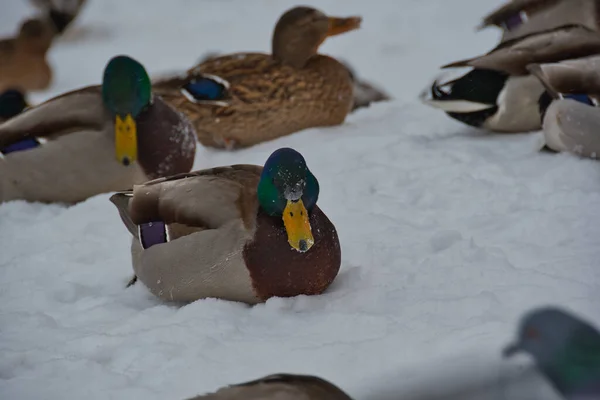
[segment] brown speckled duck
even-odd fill
[[[255,165],[237,165],[208,169],[155,180],[114,195],[110,198],[118,209],[124,223],[133,237],[131,249],[133,267],[135,275],[130,284],[139,279],[156,296],[166,301],[189,302],[205,298],[216,298],[253,304],[265,301],[271,297],[285,297],[320,294],[333,282],[339,270],[341,261],[340,245],[335,227],[316,204],[319,193],[318,181],[307,167],[303,156],[293,149],[283,148],[274,152],[262,167]]]
[[[108,63],[105,69],[102,85],[88,87],[61,95],[25,111],[0,125],[0,203],[12,200],[75,203],[101,193],[124,190],[147,180],[178,173],[189,172],[193,165],[196,145],[193,128],[187,119],[151,92],[150,80],[143,66],[129,57],[117,56]]]
[[[582,25],[594,30],[599,30],[600,24],[600,0],[512,0],[495,10],[484,18],[478,29],[483,29],[490,26],[496,26],[502,29],[502,42],[534,33],[570,24]]]
[[[52,79],[52,70],[46,59],[47,52],[51,45],[56,31],[48,21],[41,19],[28,19],[22,23],[17,37],[0,40],[0,93],[10,89],[15,89],[26,91],[44,90],[49,87]]]
[[[559,152],[569,152],[579,156],[596,159],[600,158],[600,94],[600,56],[592,56],[558,63],[538,64],[529,65],[530,72],[543,83],[546,89],[545,95],[540,102],[540,111],[542,116],[545,145],[544,150]]]
[[[256,53],[240,53],[212,58],[187,71],[183,76],[169,79],[154,80],[153,86],[158,94],[173,106],[186,113],[195,126],[199,141],[205,146],[230,149],[247,147],[312,127],[340,125],[353,107],[353,82],[349,72],[343,64],[333,58],[317,53],[320,44],[328,37],[360,28],[361,17],[340,18],[330,17],[315,9],[308,7],[296,7],[284,13],[275,26],[272,41],[272,54]]]
[[[279,374],[271,375],[252,381],[242,383],[221,388],[217,392],[196,396],[187,400],[353,400],[345,392],[335,385],[319,377],[307,375]]]

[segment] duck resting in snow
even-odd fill
[[[333,282],[339,270],[341,261],[340,245],[335,227],[317,205],[320,184],[308,168],[302,155],[291,148],[282,148],[272,153],[263,167],[256,165],[236,165],[207,169],[154,180],[115,194],[111,198],[132,238],[131,252],[133,268],[135,275],[128,286],[135,283],[138,278],[155,295],[164,301],[189,302],[210,297],[253,304],[266,301],[270,296],[285,297],[320,294]]]
[[[247,147],[313,127],[332,126],[342,124],[354,105],[353,80],[347,68],[339,61],[331,57],[317,53],[319,46],[329,37],[359,29],[361,21],[360,17],[341,18],[328,16],[314,8],[306,7],[295,7],[284,13],[276,24],[272,38],[272,53],[238,53],[210,58],[189,70],[181,76],[153,80],[153,87],[169,104],[186,114],[195,126],[199,141],[205,146],[230,149]]]
[[[335,385],[324,379],[315,376],[305,375],[281,374],[273,374],[256,380],[228,386],[221,388],[215,392],[194,397],[187,400],[305,400],[353,400],[345,392]]]
[[[460,74],[449,77],[440,76],[420,95],[423,102],[444,111],[452,118],[471,126],[502,133],[517,133],[542,129],[538,103],[545,87],[526,67],[532,63],[545,63],[600,54],[600,34],[586,27],[575,25],[569,25],[537,33],[502,43],[485,55],[449,64],[441,68],[463,68]]]
[[[584,157],[596,159],[600,157],[600,109],[598,105],[600,101],[600,55],[556,63],[540,64],[533,64],[529,66],[530,72],[542,82],[546,90],[540,101],[540,111],[542,118],[545,143],[544,149],[556,152],[568,152]]]
[[[596,0],[511,0],[484,17],[482,22],[478,27],[478,31],[494,25],[502,30],[502,42],[566,25],[573,24],[585,26],[593,30],[599,30],[600,24],[600,1]]]
[[[159,97],[152,94],[150,80],[143,66],[129,57],[117,56],[110,60],[105,69],[102,85],[91,86],[63,94],[31,108],[0,124],[0,203],[12,200],[47,202],[77,203],[97,194],[125,189],[154,178],[190,171],[194,160],[196,144],[193,128],[184,116],[173,109]]]

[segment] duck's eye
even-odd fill
[[[505,20],[502,24],[503,28],[507,30],[507,31],[511,31],[515,29],[528,19],[526,12],[522,11],[520,12],[512,15]]]
[[[571,99],[581,103],[586,104],[591,106],[595,106],[597,105],[595,101],[585,94],[567,94],[562,97],[566,99]]]
[[[528,339],[538,339],[540,335],[539,336],[539,332],[537,329],[530,327],[526,329],[525,333],[525,337]]]
[[[182,87],[196,100],[206,100],[210,101],[219,100],[225,98],[226,86],[210,78],[203,77],[196,80],[191,81]]]

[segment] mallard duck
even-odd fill
[[[353,400],[345,392],[335,385],[328,381],[318,377],[309,375],[279,374],[274,374],[252,381],[242,383],[221,388],[217,392],[197,396],[187,400]]]
[[[82,7],[85,3],[85,0],[30,0],[31,3],[40,10],[43,14],[53,25],[57,35],[63,34],[80,12]]]
[[[51,24],[42,19],[27,19],[21,26],[17,37],[0,40],[0,93],[11,88],[25,91],[42,90],[48,88],[52,79],[52,72],[46,58],[46,54],[52,43],[55,32]]]
[[[173,106],[186,113],[195,126],[199,141],[205,146],[230,149],[247,147],[312,127],[340,125],[353,106],[353,84],[351,76],[343,64],[328,56],[317,54],[318,47],[326,38],[360,28],[361,17],[340,18],[330,17],[315,9],[308,7],[296,7],[284,13],[275,26],[272,41],[272,54],[254,53],[238,53],[210,59],[189,70],[183,76],[153,81],[153,85],[157,93]]]
[[[502,29],[502,41],[512,40],[519,37],[569,24],[582,25],[597,31],[600,26],[600,3],[596,0],[512,0],[485,16],[482,23],[478,26],[478,30],[492,26],[496,26]]]
[[[546,89],[546,92],[540,101],[540,112],[542,116],[545,144],[543,151],[569,152],[582,156],[596,159],[600,157],[600,108],[597,107],[600,101],[600,56],[592,56],[558,63],[538,64],[529,65],[530,72],[541,81]]]
[[[150,80],[143,66],[127,56],[118,56],[110,60],[105,69],[102,85],[87,87],[61,95],[29,109],[0,125],[0,202],[19,199],[31,201],[76,203],[96,194],[126,189],[137,183],[163,176],[190,171],[195,157],[195,137],[193,128],[187,119],[151,93]]]
[[[0,123],[1,123],[21,113],[24,109],[28,107],[28,104],[24,94],[20,90],[14,89],[9,89],[0,94]]]
[[[532,131],[541,129],[538,101],[544,92],[544,87],[537,78],[529,73],[527,66],[532,63],[543,63],[587,56],[600,53],[600,34],[583,26],[569,25],[504,42],[488,53],[482,56],[452,63],[441,68],[464,68],[460,75],[453,77],[439,77],[420,95],[423,101],[433,107],[442,109],[451,117],[466,124],[491,131],[507,133]]]
[[[351,113],[360,108],[364,108],[368,107],[375,102],[387,101],[391,99],[391,97],[381,89],[371,83],[361,79],[357,75],[353,67],[349,63],[339,60],[347,69],[353,83],[353,103]],[[198,63],[201,64],[221,56],[218,52],[212,51],[201,57]]]
[[[335,227],[316,204],[319,193],[318,181],[308,168],[302,155],[291,148],[283,148],[274,152],[262,167],[255,165],[235,165],[204,170],[158,179],[112,195],[111,200],[118,209],[125,226],[133,236],[131,250],[133,267],[135,275],[128,286],[139,278],[150,291],[162,300],[178,302],[188,302],[211,297],[251,304],[262,302],[273,296],[283,297],[320,294],[331,284],[339,271],[341,258],[339,241]]]

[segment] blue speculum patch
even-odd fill
[[[586,104],[591,106],[595,106],[595,104],[589,96],[585,94],[566,94],[562,96],[566,99],[571,99],[581,103]]]
[[[168,242],[167,241],[166,227],[163,221],[155,221],[139,225],[139,237],[142,247],[146,249],[154,245]]]
[[[197,100],[219,100],[223,98],[225,93],[226,89],[222,84],[214,80],[209,78],[204,77],[197,80],[192,81],[183,86],[184,89]]]
[[[28,150],[38,147],[40,143],[37,139],[33,138],[28,138],[11,144],[4,147],[0,148],[0,152],[5,155],[10,153]]]
[[[523,25],[522,24],[526,18],[526,16],[523,12],[519,12],[519,13],[514,14],[507,18],[502,24],[506,30],[510,31],[515,29],[521,25]]]

